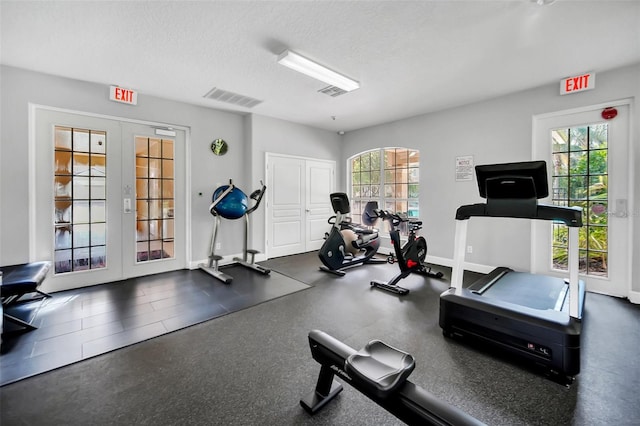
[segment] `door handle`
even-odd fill
[[[628,214],[627,209],[627,200],[625,199],[616,199],[615,202],[615,209],[614,216],[619,218],[623,218],[627,217]]]

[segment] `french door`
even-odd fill
[[[579,234],[579,254],[580,276],[586,283],[588,291],[623,297],[627,297],[629,293],[630,261],[630,231],[627,205],[631,191],[629,159],[629,104],[621,103],[534,117],[534,135],[533,158],[547,161],[550,189],[550,198],[544,202],[560,205],[580,206],[583,211],[583,225]],[[567,248],[567,231],[563,225],[548,223],[533,223],[532,234],[532,272],[552,275],[559,274],[566,270]],[[603,109],[614,106],[618,115],[608,119],[603,118]]]
[[[185,206],[185,132],[177,129],[159,137],[155,128],[146,125],[35,107],[35,131],[32,160],[30,211],[32,221],[31,245],[32,259],[50,259],[53,263],[53,274],[45,281],[46,290],[53,291],[75,288],[183,268],[185,264],[186,211]]]

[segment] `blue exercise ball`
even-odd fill
[[[248,197],[243,191],[236,187],[231,191],[214,207],[215,213],[226,219],[237,219],[243,217],[248,208]],[[212,200],[213,201],[227,189],[230,185],[225,185],[217,188],[213,193]]]

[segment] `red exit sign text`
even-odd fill
[[[574,93],[595,88],[595,73],[587,73],[577,76],[569,77],[561,80],[560,87],[560,94],[563,95]]]
[[[117,86],[110,86],[110,100],[114,101],[128,104],[133,105],[137,105],[137,92],[133,90],[129,89],[122,88]]]

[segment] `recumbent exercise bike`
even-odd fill
[[[430,267],[425,264],[425,260],[427,253],[427,244],[425,238],[421,236],[417,236],[416,232],[422,228],[422,221],[416,218],[409,218],[406,214],[398,212],[394,213],[384,210],[379,209],[374,211],[378,217],[388,222],[390,227],[389,234],[396,255],[390,254],[386,260],[390,263],[398,263],[401,272],[388,282],[374,280],[370,282],[372,286],[401,295],[409,294],[409,290],[396,284],[413,272],[435,278],[442,278],[443,272],[434,272]],[[401,246],[400,233],[400,225],[405,223],[408,231],[408,238],[405,244]]]
[[[318,255],[324,266],[320,266],[320,270],[342,276],[346,274],[344,270],[350,267],[362,264],[386,263],[384,259],[372,258],[377,252],[380,245],[378,230],[351,223],[353,219],[349,216],[350,206],[347,193],[330,193],[331,204],[335,214],[328,219],[328,223],[332,225],[331,231],[325,236],[325,241],[319,251]],[[377,201],[368,201],[362,214],[362,221],[364,226],[374,226],[379,216],[375,212],[378,206]]]

